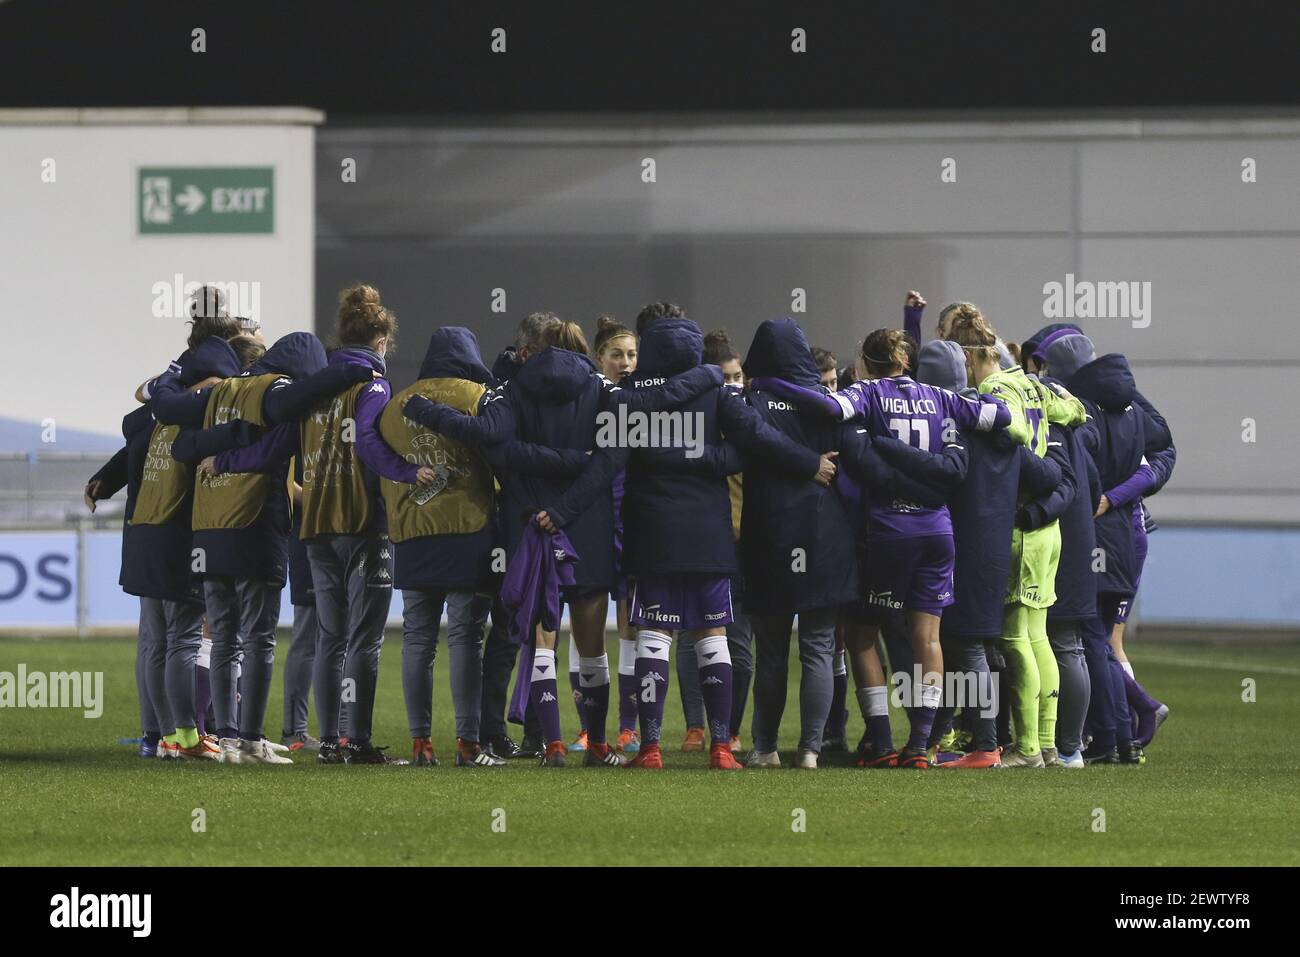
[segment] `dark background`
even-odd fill
[[[168,0],[0,0],[0,106],[305,105],[326,109],[331,123],[351,124],[396,116],[568,111],[919,110],[1277,106],[1300,100],[1295,48],[1300,32],[1300,4],[1293,2],[1070,2],[1035,0],[816,3],[740,2],[469,2],[250,0],[217,3]],[[489,53],[489,31],[499,25],[508,31],[508,56]],[[808,54],[790,53],[790,29],[808,30]],[[207,54],[190,53],[190,29],[207,29]],[[1090,53],[1091,29],[1107,29],[1108,53]]]

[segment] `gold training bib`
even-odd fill
[[[171,447],[180,431],[179,426],[156,423],[150,438],[141,482],[130,525],[164,525],[173,518],[189,493],[193,482],[193,466],[172,459]]]
[[[381,487],[387,511],[390,538],[395,542],[432,535],[474,533],[485,528],[493,507],[493,476],[482,452],[420,426],[402,416],[402,407],[407,397],[415,393],[475,416],[485,386],[468,380],[452,378],[421,379],[393,397],[380,416],[379,429],[384,440],[408,462],[432,468],[438,477],[428,488],[381,479]]]
[[[215,476],[200,474],[196,478],[192,528],[196,530],[245,528],[252,525],[260,514],[270,487],[270,476],[258,473],[229,473]],[[209,398],[204,420],[204,429],[239,420],[265,426],[262,414],[262,401],[266,391],[280,376],[272,372],[264,375],[229,378],[216,385]]]
[[[323,534],[355,534],[364,530],[370,521],[370,497],[367,491],[361,464],[356,454],[355,416],[356,402],[362,388],[371,388],[370,383],[360,383],[318,404],[301,422],[301,452],[303,459],[301,538],[307,540]]]

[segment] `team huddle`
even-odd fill
[[[1078,325],[1049,324],[1018,346],[1005,342],[973,303],[944,307],[933,339],[922,346],[923,297],[908,293],[902,328],[871,331],[845,370],[789,317],[762,322],[742,360],[722,330],[706,334],[673,303],[648,304],[630,328],[602,315],[590,345],[581,327],[547,312],[529,314],[489,369],[471,330],[447,325],[432,332],[415,382],[396,393],[386,376],[398,322],[374,288],[359,284],[341,292],[334,350],[302,331],[265,345],[256,321],[230,316],[217,289],[198,290],[186,350],[164,373],[143,382],[122,428],[126,446],[87,483],[87,506],[127,489],[120,584],[141,603],[136,671],[145,758],[282,765],[311,752],[320,763],[433,766],[433,672],[444,614],[458,766],[489,768],[523,757],[557,768],[578,752],[588,767],[664,768],[661,734],[673,655],[687,729],[683,751],[705,751],[712,769],[777,768],[792,638],[797,643],[799,735],[792,766],[815,769],[822,754],[847,753],[849,672],[866,729],[851,759],[860,768],[950,769],[1138,764],[1170,710],[1141,687],[1124,652],[1123,631],[1154,526],[1145,502],[1168,482],[1176,456],[1168,423],[1141,393],[1123,355],[1100,354]],[[402,691],[412,743],[409,762],[371,740],[381,652],[394,587],[402,591]],[[284,722],[279,743],[264,736],[283,587],[289,586],[294,632],[283,666]],[[567,606],[569,689],[581,732],[566,745],[556,651]],[[605,643],[612,600],[619,647],[614,677]],[[909,731],[900,748],[892,739],[891,706],[904,709]],[[752,691],[751,748],[740,744]],[[611,687],[616,687],[617,735],[610,736]]]

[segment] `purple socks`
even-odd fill
[[[580,663],[579,654],[574,639],[570,635],[569,644],[569,681],[572,697],[575,703],[582,731],[589,732],[586,720],[586,713],[582,705],[582,699],[583,695],[580,689],[579,672]]]
[[[195,666],[195,702],[196,720],[198,733],[202,736],[207,733],[206,722],[206,715],[212,699],[209,668]]]
[[[637,707],[641,730],[642,746],[657,745],[660,739],[666,697],[669,685],[669,655],[671,644],[671,637],[662,633],[650,631],[640,631],[636,643],[635,679],[637,683]]]
[[[920,704],[909,709],[910,732],[906,747],[911,750],[926,750],[934,723],[937,711],[942,699],[942,685],[918,685],[913,682],[913,691]]]
[[[730,740],[731,698],[732,694],[733,670],[726,634],[702,637],[695,643],[701,692],[705,705],[712,744],[728,744]]]
[[[1134,740],[1143,746],[1150,743],[1156,729],[1156,713],[1162,704],[1148,694],[1142,685],[1131,675],[1124,671],[1125,689],[1130,710],[1135,716]]]
[[[588,733],[590,743],[599,744],[606,743],[606,726],[609,703],[610,681],[607,655],[578,658],[578,709],[583,721],[583,727]]]
[[[562,736],[557,692],[558,688],[556,676],[555,655],[554,649],[537,648],[534,653],[532,673],[529,694],[538,720],[547,743],[563,740]]]

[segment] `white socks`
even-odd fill
[[[888,686],[873,686],[855,689],[861,713],[865,721],[873,717],[889,715],[888,695]]]
[[[698,639],[696,643],[697,666],[701,670],[711,665],[724,664],[732,664],[726,635],[715,635]]]
[[[635,660],[637,653],[637,643],[636,639],[619,638],[619,655],[618,674],[626,676],[635,676]]]
[[[584,657],[576,658],[579,677],[579,686],[583,688],[599,687],[610,684],[610,675],[607,655],[603,654],[597,657]]]

